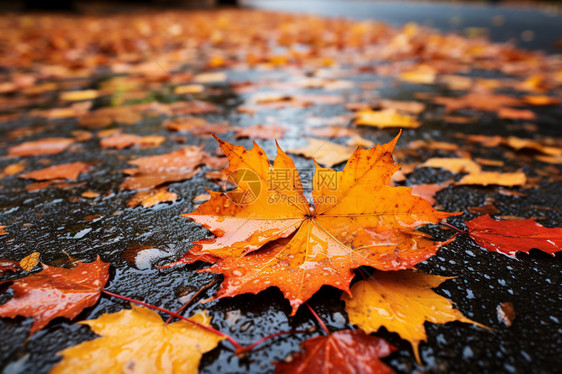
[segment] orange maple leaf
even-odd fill
[[[433,255],[445,243],[432,241],[427,235],[415,230],[419,226],[437,222],[456,213],[436,212],[425,199],[412,195],[410,187],[388,187],[391,176],[400,168],[393,162],[392,153],[399,136],[390,142],[367,149],[359,148],[352,154],[343,171],[339,172],[316,165],[316,170],[313,178],[312,203],[308,202],[303,193],[301,181],[293,161],[278,147],[276,160],[271,166],[265,153],[257,144],[250,150],[217,139],[230,164],[224,171],[238,187],[234,190],[226,193],[211,192],[211,199],[193,212],[183,215],[208,228],[217,238],[201,240],[178,263],[188,263],[204,258],[216,264],[202,271],[224,274],[225,278],[216,298],[249,293],[257,293],[271,286],[277,286],[291,303],[293,315],[299,307],[324,285],[329,285],[349,293],[349,284],[354,276],[353,269],[366,265],[382,270],[407,269]]]
[[[94,305],[98,300],[102,290],[109,277],[109,268],[110,264],[102,262],[99,258],[95,261],[90,263],[78,263],[75,268],[69,269],[43,265],[43,270],[35,274],[14,281],[10,287],[14,290],[14,297],[0,307],[0,317],[7,317],[14,318],[18,316],[32,317],[34,321],[30,331],[30,336],[45,327],[52,320],[58,317],[74,318],[86,308]]]

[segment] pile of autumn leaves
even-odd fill
[[[224,280],[215,298],[232,297],[247,293],[256,294],[270,287],[278,287],[292,307],[291,316],[324,285],[341,289],[350,321],[360,329],[339,331],[310,339],[303,343],[303,350],[288,361],[277,364],[277,372],[324,372],[328,367],[335,371],[392,372],[379,358],[390,354],[396,349],[381,338],[367,335],[384,327],[411,342],[416,359],[421,363],[418,351],[419,343],[426,340],[424,322],[441,323],[459,321],[481,325],[463,316],[449,301],[431,290],[449,278],[424,274],[412,268],[417,264],[434,255],[439,248],[453,240],[438,243],[415,229],[419,226],[438,223],[450,216],[461,214],[436,211],[425,199],[411,194],[411,187],[389,187],[390,178],[400,167],[393,162],[392,153],[397,141],[398,136],[391,142],[368,149],[358,148],[340,172],[318,166],[313,179],[312,204],[306,201],[294,162],[279,147],[274,164],[270,164],[264,151],[256,144],[251,150],[219,140],[220,146],[230,163],[224,171],[237,185],[235,190],[225,193],[211,192],[211,199],[186,216],[210,230],[217,238],[197,241],[185,256],[169,266],[204,261],[214,264],[200,271],[223,274]],[[62,351],[63,360],[53,369],[53,373],[97,371],[125,371],[133,368],[150,372],[197,372],[201,355],[215,348],[227,336],[209,328],[212,319],[204,313],[169,324],[163,322],[157,313],[145,307],[132,305],[132,309],[104,315],[94,320],[78,322],[87,325],[100,337]],[[55,317],[75,318],[83,310],[97,303],[109,278],[109,265],[99,259],[91,263],[77,263],[73,269],[57,268],[43,265],[43,271],[12,282],[13,298],[0,307],[0,317],[24,316],[33,318],[32,334],[43,328]],[[516,252],[537,248],[552,254],[562,248],[562,228],[547,229],[532,220],[516,221],[495,221],[488,216],[481,216],[467,223],[469,234],[478,244],[490,250],[514,256]],[[275,186],[275,171],[290,171],[294,177],[288,185]],[[258,194],[247,180],[248,171],[262,187]],[[252,199],[239,203],[232,197],[252,195]],[[369,277],[361,269],[363,265],[377,270]],[[324,183],[328,175],[332,183]]]

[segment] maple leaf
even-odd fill
[[[109,264],[102,262],[99,258],[95,261],[90,263],[79,263],[72,269],[44,266],[41,272],[14,281],[10,288],[14,290],[14,296],[6,303],[0,306],[0,317],[8,317],[12,318],[19,316],[32,317],[34,321],[30,331],[30,335],[42,329],[52,320],[57,317],[75,318],[82,310],[95,304],[99,298],[102,290],[109,277]]]
[[[425,274],[421,272],[411,271],[401,271],[397,272],[377,272],[367,280],[360,281],[354,284],[351,289],[351,296],[345,294],[341,297],[345,302],[350,322],[358,326],[367,333],[377,332],[383,325],[388,331],[397,333],[412,344],[416,360],[421,364],[418,348],[420,342],[427,340],[424,324],[426,320],[433,323],[445,323],[453,321],[458,321],[475,324],[486,329],[487,327],[464,317],[461,312],[453,308],[452,302],[434,292],[432,288],[438,287],[444,281],[452,278]]]
[[[132,310],[125,309],[113,314],[105,314],[94,320],[83,321],[78,323],[87,325],[101,337],[66,349],[58,353],[63,356],[63,360],[52,369],[51,374],[94,372],[101,373],[119,373],[123,372],[148,373],[197,373],[200,360],[203,354],[214,349],[223,338],[192,323],[183,320],[166,325],[159,314],[149,309],[131,304]],[[190,319],[206,326],[210,325],[211,318],[204,313],[193,315]]]
[[[275,374],[293,373],[351,373],[380,374],[393,373],[394,371],[383,363],[379,358],[387,356],[397,349],[381,338],[367,335],[360,330],[341,330],[326,336],[320,336],[309,339],[302,343],[303,352],[292,356],[290,362],[281,362],[277,364]]]
[[[466,222],[469,232],[470,237],[479,245],[487,250],[504,254],[513,257],[519,252],[529,253],[530,249],[536,248],[552,255],[557,252],[562,250],[562,227],[550,228],[545,227],[538,223],[534,219],[518,220],[506,220],[500,221],[492,219],[489,215],[485,215]]]
[[[437,222],[456,213],[435,211],[425,199],[411,195],[410,187],[391,187],[387,185],[392,175],[400,167],[392,160],[392,151],[399,137],[390,142],[369,149],[357,148],[342,172],[317,167],[313,180],[313,204],[308,202],[302,192],[302,183],[292,160],[278,147],[276,160],[270,165],[265,153],[257,144],[250,150],[218,140],[230,163],[224,171],[239,187],[225,194],[211,192],[211,199],[193,212],[182,216],[190,218],[208,228],[217,238],[198,241],[187,255],[187,259],[180,259],[178,263],[187,263],[205,253],[218,259],[215,265],[202,271],[224,274],[225,278],[216,297],[234,296],[245,293],[257,293],[271,286],[277,286],[291,303],[293,315],[299,306],[324,285],[330,285],[347,292],[354,274],[352,269],[365,265],[382,270],[407,269],[433,255],[443,243],[430,240],[427,235],[414,230],[418,226]],[[277,172],[291,173],[291,183],[281,187],[275,185]],[[328,175],[338,188],[324,180]]]

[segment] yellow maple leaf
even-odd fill
[[[126,309],[114,314],[105,314],[94,320],[80,322],[87,325],[101,337],[63,350],[59,354],[63,355],[63,360],[51,370],[51,374],[72,373],[183,373],[197,373],[200,360],[203,354],[214,349],[223,338],[196,325],[183,320],[166,325],[157,313],[149,309],[131,304],[132,309]],[[211,319],[204,313],[189,318],[208,327]]]
[[[367,333],[377,332],[383,325],[388,331],[397,333],[412,344],[416,360],[421,364],[418,348],[420,342],[427,340],[424,325],[425,321],[438,324],[454,321],[473,323],[484,328],[488,327],[466,318],[459,310],[453,308],[453,302],[437,294],[432,289],[451,277],[435,276],[413,271],[395,271],[393,272],[378,272],[367,280],[360,281],[353,285],[351,289],[352,297],[344,293],[342,298],[345,302],[350,322],[358,326]]]

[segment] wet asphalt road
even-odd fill
[[[213,275],[197,273],[198,264],[159,271],[154,267],[179,257],[188,249],[190,241],[207,236],[203,228],[178,216],[195,208],[192,199],[207,188],[218,190],[217,186],[199,174],[191,180],[171,184],[170,190],[179,194],[179,200],[171,204],[161,204],[151,209],[127,208],[126,203],[133,193],[119,190],[127,158],[154,153],[153,149],[101,152],[97,139],[83,142],[81,152],[50,157],[54,164],[75,161],[97,162],[95,169],[79,180],[86,183],[71,193],[77,196],[89,189],[113,195],[93,201],[89,200],[68,201],[69,191],[51,188],[29,193],[22,188],[29,183],[15,177],[3,178],[0,191],[1,222],[11,234],[0,238],[1,257],[17,259],[38,249],[45,263],[60,265],[67,260],[62,251],[85,261],[93,261],[99,253],[103,260],[112,263],[112,274],[108,287],[110,291],[136,298],[173,310],[182,305],[178,298],[208,283]],[[422,368],[415,363],[408,342],[384,331],[379,334],[400,349],[385,360],[396,372],[469,373],[557,373],[562,364],[562,296],[560,289],[562,270],[561,254],[553,257],[535,250],[514,260],[482,249],[463,235],[418,267],[429,273],[458,277],[446,282],[437,289],[438,293],[452,300],[467,317],[494,328],[494,333],[468,324],[426,325],[429,342],[421,344],[421,356],[426,365]],[[59,360],[55,352],[95,337],[88,328],[59,318],[26,342],[31,320],[23,318],[0,319],[0,367],[4,373],[45,373]],[[270,289],[256,296],[248,295],[213,302],[203,307],[212,311],[214,326],[246,344],[277,331],[312,328],[316,325],[304,308],[293,318],[288,318],[289,306],[278,290]],[[448,187],[437,194],[437,202],[447,211],[466,211],[471,207],[482,205],[491,196],[502,215],[541,217],[540,223],[550,227],[562,226],[562,181],[552,183],[543,182],[535,189],[514,188],[526,196],[506,196],[493,187]],[[380,17],[392,23],[425,19],[439,9],[439,18],[433,17],[433,25],[445,29],[451,16],[462,13],[462,26],[488,25],[499,10],[474,8],[474,14],[460,7],[420,5],[414,19],[391,7],[373,4],[353,3],[336,9],[333,5],[316,6],[315,11],[332,16]],[[273,371],[272,363],[298,350],[301,340],[318,335],[317,331],[306,334],[286,336],[262,346],[246,358],[239,359],[224,345],[205,355],[201,365],[201,373],[264,373]],[[404,148],[408,141],[422,138],[466,144],[456,133],[533,136],[524,130],[513,130],[491,115],[470,128],[429,119],[420,129],[405,131],[397,149]],[[537,37],[528,48],[547,48],[560,32],[544,20],[560,20],[560,16],[522,15],[519,10],[503,10],[510,31],[491,31],[492,38],[503,41],[531,28]],[[310,301],[332,330],[351,328],[337,290],[325,287]],[[539,136],[561,136],[562,109],[554,108],[541,111],[537,123]],[[281,143],[284,148],[303,142],[296,129],[302,116],[317,114],[318,109],[299,108],[283,111],[283,119],[295,126]],[[90,319],[122,309],[128,303],[103,296],[97,305],[84,311],[77,319]],[[407,184],[433,183],[453,178],[453,174],[437,169],[419,169],[409,176]],[[77,127],[74,120],[57,120],[49,124],[45,132],[30,136],[26,140],[51,136],[69,136]],[[504,160],[508,169],[522,168],[518,161],[506,157],[506,149],[483,148],[472,151],[472,157]],[[383,90],[383,97],[409,100],[420,86],[400,84]],[[497,319],[496,307],[507,300],[513,303],[517,316],[512,326],[508,328]],[[160,125],[161,118],[149,118],[134,126],[137,134],[166,134]],[[394,136],[395,130],[360,129],[363,136],[376,142],[386,142]],[[251,125],[250,120],[226,107],[220,116],[234,125]],[[301,11],[311,3],[278,3],[286,10]],[[426,230],[439,239],[447,238],[452,234],[435,226]],[[460,228],[475,215],[468,213],[449,221]],[[543,166],[535,161],[522,167],[530,177]],[[31,123],[15,122],[0,124],[2,132]],[[312,161],[294,156],[298,168],[309,168]],[[274,154],[275,146],[272,141],[260,141],[268,154]],[[321,112],[326,116],[342,114],[345,109],[338,107]],[[273,111],[262,113],[251,121],[258,124],[264,117],[279,115]],[[250,146],[251,140],[235,140],[231,132],[223,139]],[[11,293],[0,287],[0,302],[7,301]],[[31,159],[29,170],[39,167],[39,156]],[[214,141],[206,140],[206,150],[215,150]],[[197,304],[187,310],[186,315],[203,308]],[[440,151],[428,152],[423,157],[439,157]],[[99,214],[99,219],[87,222],[84,217]],[[139,249],[154,248],[139,258]],[[10,160],[0,159],[0,169],[9,164]],[[186,144],[200,144],[200,139],[192,138]],[[164,148],[178,146],[169,141]],[[257,76],[236,76],[241,80]],[[213,295],[216,286],[205,294]],[[429,113],[439,110],[430,106]]]

